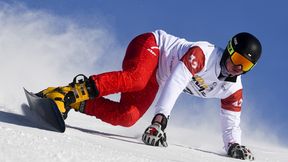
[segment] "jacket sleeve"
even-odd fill
[[[223,141],[224,143],[225,150],[228,151],[228,147],[229,143],[237,143],[241,144],[241,137],[240,118],[241,114],[242,96],[242,89],[240,89],[226,98],[221,100],[221,106],[222,108],[220,112],[221,125]]]
[[[186,52],[174,69],[171,74],[168,78],[163,88],[162,92],[156,105],[156,114],[160,113],[165,115],[167,117],[169,116],[176,101],[178,97],[181,93],[184,90],[194,74],[197,73],[203,69],[205,60],[205,57],[200,47],[192,47]]]

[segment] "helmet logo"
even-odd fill
[[[238,43],[236,36],[233,40],[234,40],[234,44],[237,45]]]
[[[227,49],[230,55],[231,55],[235,52],[233,46],[232,45],[232,41],[229,41],[228,46],[227,44]]]

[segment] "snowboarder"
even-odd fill
[[[162,30],[157,30],[153,32],[141,34],[133,39],[127,48],[126,54],[124,58],[121,71],[114,71],[91,76],[75,83],[75,81],[78,76],[74,78],[74,82],[66,86],[58,87],[50,87],[37,94],[41,96],[53,99],[65,117],[70,109],[72,109],[95,117],[113,125],[119,125],[127,127],[132,126],[137,120],[143,116],[154,100],[159,87],[163,88],[158,101],[157,102],[155,115],[151,123],[143,133],[142,139],[145,144],[155,146],[168,146],[165,131],[170,113],[177,99],[181,92],[185,92],[194,96],[205,98],[219,98],[221,102],[221,109],[220,114],[224,145],[228,155],[234,158],[254,160],[253,155],[247,147],[241,145],[241,138],[240,119],[242,99],[242,90],[241,75],[246,73],[252,69],[256,64],[261,55],[261,45],[258,39],[250,33],[243,32],[235,35],[228,43],[225,49],[220,48],[214,45],[204,41],[192,42],[187,41],[169,34]],[[119,102],[111,101],[103,96],[121,92],[121,97]]]

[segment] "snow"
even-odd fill
[[[41,125],[45,124],[34,114],[29,113],[23,90],[23,86],[31,91],[36,92],[49,86],[65,85],[70,82],[74,76],[80,73],[88,74],[97,74],[104,71],[119,69],[121,65],[121,58],[111,59],[124,53],[126,47],[120,47],[114,35],[99,24],[92,28],[85,28],[75,22],[40,11],[31,11],[22,6],[10,6],[4,3],[0,3],[0,45],[0,72],[1,76],[0,85],[0,162],[14,162],[18,161],[25,162],[37,161],[46,162],[96,161],[102,162],[109,161],[125,162],[146,161],[209,162],[236,162],[240,160],[227,157],[224,149],[218,124],[217,111],[212,104],[206,101],[199,105],[178,100],[167,128],[168,148],[161,148],[144,145],[141,141],[141,135],[152,119],[153,107],[131,128],[124,128],[107,124],[93,117],[71,111],[66,122],[67,128],[64,134],[41,129]],[[278,144],[274,135],[264,125],[265,129],[243,129],[243,143],[252,150],[258,162],[286,162],[288,158],[288,149]],[[189,110],[188,105],[193,105],[193,110]],[[243,122],[244,128],[249,124]]]
[[[40,122],[37,116],[25,113],[26,106],[23,104],[16,108],[11,108],[4,106],[0,106],[0,132],[1,136],[0,143],[0,162],[20,161],[22,162],[39,161],[43,162],[60,161],[66,162],[75,161],[117,161],[130,162],[139,161],[155,161],[200,162],[230,162],[239,160],[226,157],[225,153],[222,147],[221,139],[215,134],[207,134],[207,132],[198,132],[198,135],[192,130],[176,127],[170,127],[167,131],[169,147],[168,148],[147,146],[141,142],[141,135],[148,123],[148,119],[141,120],[134,126],[130,128],[116,127],[102,122],[93,117],[88,116],[75,112],[70,112],[69,117],[66,121],[67,127],[65,133],[58,133],[41,129],[41,125],[45,124]],[[275,145],[264,145],[258,142],[249,142],[249,148],[255,153],[256,161],[267,162],[283,162],[288,160],[288,150]],[[181,136],[181,140],[175,137]],[[201,139],[201,134],[205,135]]]

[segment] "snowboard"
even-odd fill
[[[32,111],[40,117],[46,123],[51,127],[43,128],[45,129],[63,133],[64,132],[66,127],[65,124],[64,119],[56,104],[52,99],[46,98],[42,98],[38,96],[33,93],[28,91],[24,88],[24,91],[31,111]]]

